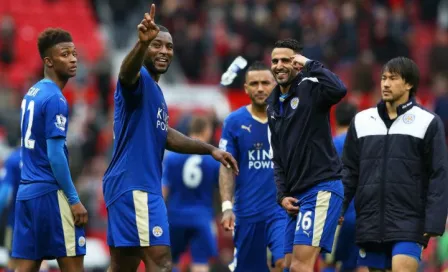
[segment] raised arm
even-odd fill
[[[307,59],[307,58],[301,55],[295,55],[293,62],[295,67],[301,67],[305,77],[321,86],[318,89],[317,99],[318,103],[327,106],[331,106],[337,103],[346,95],[347,91],[346,87],[336,74],[325,68],[320,62]]]
[[[138,82],[140,75],[140,70],[143,63],[144,57],[150,43],[157,35],[159,32],[159,27],[155,24],[154,20],[155,16],[155,5],[152,3],[150,13],[145,13],[144,18],[138,26],[138,37],[139,39],[134,47],[124,59],[120,68],[119,76],[119,80],[123,87],[127,90],[134,90],[138,84]]]
[[[235,160],[231,154],[206,143],[186,136],[176,130],[172,128],[168,128],[167,142],[166,147],[168,150],[173,151],[178,153],[189,154],[212,155],[214,159],[222,163],[225,167],[229,168],[233,168],[233,170],[236,174],[239,172],[237,164]]]

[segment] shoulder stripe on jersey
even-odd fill
[[[404,135],[411,136],[416,138],[423,139],[431,122],[434,118],[434,115],[416,106],[414,107],[396,119],[389,130],[389,134],[396,135]],[[369,136],[382,135],[387,135],[387,128],[384,122],[379,115],[377,108],[371,108],[357,114],[355,118],[355,127],[358,138]]]

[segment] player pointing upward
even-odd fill
[[[87,212],[79,199],[71,178],[67,159],[68,155],[65,139],[67,134],[68,122],[68,108],[67,103],[61,91],[67,83],[68,79],[76,75],[77,52],[69,33],[60,29],[47,29],[38,37],[38,49],[44,64],[44,70],[45,78],[30,88],[22,101],[21,108],[22,165],[21,180],[17,195],[12,253],[12,257],[17,259],[18,271],[38,271],[43,259],[52,259],[57,258],[61,271],[83,271],[83,257],[86,253],[84,231],[82,227],[87,221]]]
[[[111,249],[111,271],[135,271],[142,259],[147,267],[153,261],[160,271],[171,271],[171,262],[169,232],[166,209],[162,195],[161,183],[162,169],[162,160],[165,149],[181,153],[210,154],[227,167],[233,167],[237,173],[236,163],[231,155],[208,144],[187,137],[168,126],[168,112],[162,91],[157,83],[161,75],[167,71],[173,56],[173,43],[171,35],[165,27],[156,25],[154,21],[156,6],[152,4],[150,14],[146,13],[138,28],[138,42],[122,62],[115,94],[114,133],[115,137],[113,157],[104,177],[103,184],[104,195],[108,211],[108,243]]]

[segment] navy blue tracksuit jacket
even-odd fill
[[[292,82],[287,98],[280,102],[281,91],[279,85],[274,89],[268,99],[268,122],[271,135],[271,146],[273,150],[273,158],[275,170],[275,177],[277,188],[277,200],[280,204],[282,199],[287,196],[294,196],[321,182],[340,179],[342,175],[342,167],[340,159],[333,144],[330,123],[330,112],[331,106],[339,102],[346,94],[346,88],[341,80],[334,74],[317,61],[308,61],[302,70]]]

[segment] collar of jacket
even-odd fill
[[[416,105],[416,101],[414,97],[411,97],[407,102],[402,104],[397,107],[397,118],[401,115],[405,113],[409,110],[415,105]],[[378,112],[380,116],[383,120],[391,120],[388,114],[386,104],[384,101],[382,101],[377,104]]]
[[[277,84],[277,85],[273,90],[267,100],[268,105],[270,105],[277,111],[280,98],[281,94],[282,94],[280,90],[280,85]],[[299,72],[297,76],[294,78],[290,84],[290,89],[289,89],[287,97],[286,96],[285,101],[291,97],[291,96],[295,91],[295,87],[297,87],[300,81],[303,77],[303,76],[302,72]]]

